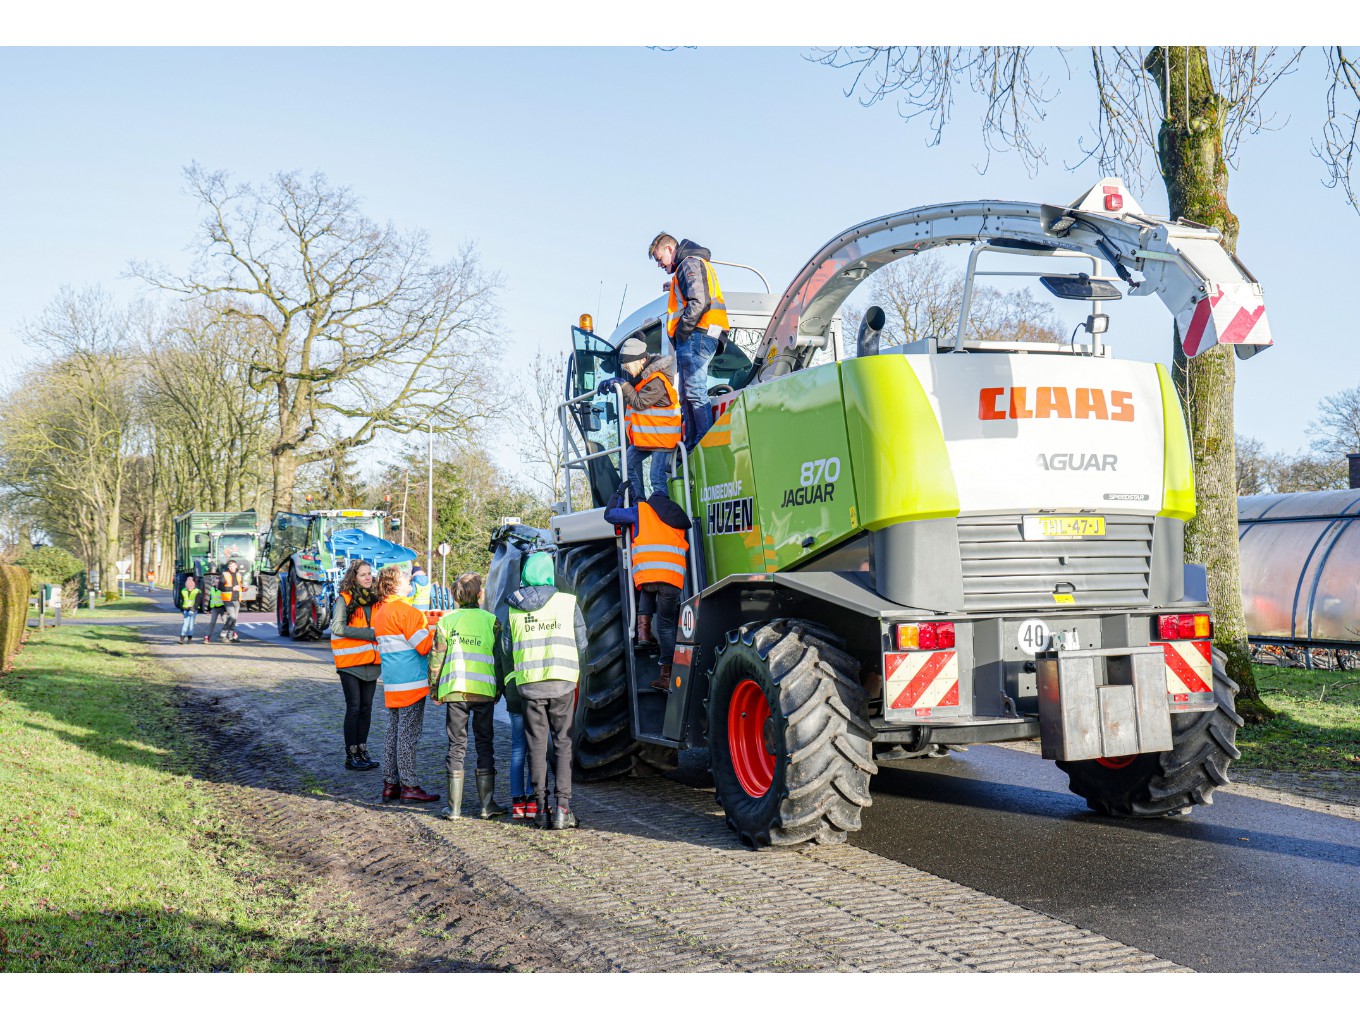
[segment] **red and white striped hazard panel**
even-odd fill
[[[959,714],[959,670],[957,652],[953,650],[941,651],[891,652],[884,655],[884,686],[885,718],[893,721],[925,719]]]
[[[1201,709],[1215,705],[1212,682],[1212,658],[1211,641],[1176,641],[1172,642],[1151,642],[1163,648],[1168,699],[1172,711]]]

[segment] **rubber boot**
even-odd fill
[[[672,681],[673,663],[665,663],[660,666],[660,671],[658,677],[651,682],[651,689],[665,693],[669,693]]]
[[[380,763],[370,758],[366,745],[361,743],[358,747],[358,758],[361,763],[361,768],[365,770],[371,770],[379,767]]]
[[[637,629],[637,644],[657,644],[656,639],[651,630],[651,621],[652,617],[649,615],[639,615]]]
[[[448,806],[441,812],[441,816],[448,820],[460,819],[462,815],[461,808],[463,798],[465,779],[464,771],[448,771]]]
[[[507,810],[494,801],[494,788],[496,773],[495,769],[476,769],[475,778],[478,797],[480,804],[480,818],[487,819],[505,815]]]
[[[347,752],[345,762],[345,768],[349,770],[362,770],[366,768],[359,756],[359,745],[347,746]]]

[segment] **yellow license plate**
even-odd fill
[[[1106,523],[1104,518],[1099,516],[1027,516],[1022,519],[1023,535],[1024,540],[1034,540],[1099,537],[1106,535]]]

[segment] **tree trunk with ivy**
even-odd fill
[[[1197,515],[1186,527],[1185,546],[1186,561],[1207,567],[1209,599],[1214,618],[1215,644],[1228,656],[1227,673],[1241,688],[1236,707],[1249,722],[1259,722],[1273,714],[1260,698],[1252,671],[1241,593],[1237,514],[1234,415],[1235,352],[1221,345],[1190,360],[1184,354],[1178,329],[1173,342],[1173,376],[1189,425],[1195,476]],[[1228,172],[1224,154],[1224,128],[1228,102],[1216,93],[1206,47],[1156,47],[1144,65],[1157,82],[1165,111],[1158,135],[1159,157],[1171,215],[1219,229],[1225,246],[1235,253],[1239,224],[1227,201]]]

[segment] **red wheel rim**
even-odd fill
[[[742,788],[752,797],[761,797],[768,791],[773,781],[775,769],[775,757],[766,744],[767,723],[771,716],[770,706],[761,687],[754,680],[746,679],[738,684],[731,697],[728,716],[728,743],[735,774]]]
[[[1097,763],[1109,769],[1121,769],[1127,767],[1139,756],[1135,755],[1124,755],[1126,756],[1104,757],[1094,759]]]

